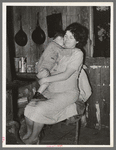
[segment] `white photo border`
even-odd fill
[[[110,47],[110,68],[110,110],[113,110],[111,111],[110,112],[110,145],[62,145],[62,147],[100,147],[113,147],[114,145],[113,140],[114,142],[114,119],[114,101],[113,97],[114,93],[114,72],[114,66],[113,61],[114,63],[113,56],[114,56],[113,41],[113,20],[114,16],[113,15],[113,11],[114,7],[113,6],[113,2],[53,2],[51,3],[47,2],[41,3],[43,2],[28,2],[30,3],[24,2],[3,2],[2,5],[2,61],[3,59],[2,68],[2,78],[3,76],[2,83],[2,129],[3,127],[2,133],[2,137],[5,137],[6,140],[6,44],[7,46],[6,39],[6,24],[7,26],[6,17],[6,10],[7,6],[110,6],[111,8],[111,21],[110,40],[111,38]],[[8,148],[22,147],[26,148],[27,147],[31,148],[32,147],[36,148],[39,147],[47,147],[48,145],[10,145],[6,145],[5,140],[2,144],[2,147]],[[52,146],[50,147],[59,147],[56,145]]]

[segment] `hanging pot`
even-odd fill
[[[23,31],[22,26],[22,19],[20,15],[20,30],[16,33],[15,38],[15,42],[20,46],[25,46],[27,43],[27,36],[25,32]]]
[[[37,24],[36,28],[33,32],[32,35],[32,40],[37,44],[43,44],[45,40],[46,36],[45,38],[45,33],[44,32],[41,28],[39,24],[38,17],[39,19],[39,13],[37,13]]]

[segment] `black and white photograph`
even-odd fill
[[[113,147],[114,129],[113,119],[114,115],[113,108],[114,103],[113,94],[113,28],[113,2],[69,2],[29,2],[31,3],[23,2],[8,2],[6,3],[2,3],[2,31],[3,41],[2,56],[3,62],[2,66],[3,70],[2,75],[3,79],[3,83],[2,87],[3,91],[2,104],[2,147],[8,148],[23,147],[25,148],[30,147],[38,148],[36,147]]]

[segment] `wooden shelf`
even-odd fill
[[[28,80],[28,81],[23,80],[25,81],[17,80],[15,80],[6,84],[6,88],[7,90],[12,89],[13,89],[17,88],[22,87],[31,83],[33,82]]]
[[[35,81],[36,77],[36,73],[16,73],[17,78],[20,79],[18,78],[23,79],[28,79],[26,80],[30,79],[34,79]]]
[[[14,88],[23,86],[31,83],[35,81],[36,81],[36,73],[16,73],[16,80],[10,82],[6,84],[6,89],[13,89]]]

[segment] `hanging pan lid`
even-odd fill
[[[32,36],[32,40],[37,44],[43,44],[46,38],[44,31],[42,30],[39,24],[39,13],[37,13],[37,25],[35,30],[33,31]]]
[[[22,26],[22,19],[20,15],[20,30],[16,33],[15,38],[15,42],[20,46],[25,46],[27,43],[27,36],[25,32],[23,31]]]

